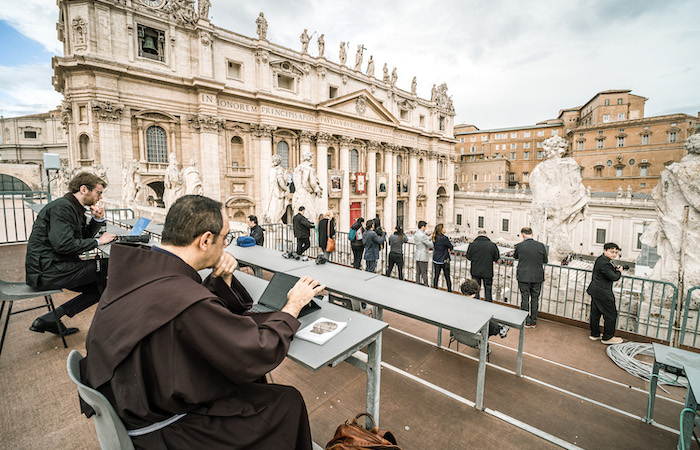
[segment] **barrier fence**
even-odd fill
[[[47,191],[1,191],[0,196],[2,202],[2,206],[0,210],[0,243],[18,243],[27,241],[31,233],[36,213],[28,206],[35,205],[45,204],[49,202],[49,196]]]

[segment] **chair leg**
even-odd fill
[[[47,295],[45,298],[47,305],[51,305],[49,310],[53,312],[54,319],[56,323],[60,335],[63,342],[64,348],[68,348],[65,338],[65,328],[62,331],[60,321],[55,311],[55,308],[52,299],[51,295]]]
[[[10,301],[8,307],[8,311],[5,322],[3,330],[2,336],[0,339],[0,355],[1,355],[4,344],[6,333],[8,327],[9,319],[11,315],[13,301]],[[0,309],[0,319],[2,316],[2,310],[4,310],[5,302],[2,302],[2,306]]]

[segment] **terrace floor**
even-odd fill
[[[383,319],[391,325],[383,337],[380,416],[381,427],[393,431],[402,449],[545,449],[558,447],[593,449],[672,449],[677,445],[679,416],[685,396],[685,388],[666,388],[668,392],[658,391],[655,413],[656,424],[649,425],[641,421],[646,412],[648,384],[617,367],[606,355],[604,345],[589,340],[587,329],[541,319],[536,329],[526,329],[523,377],[515,377],[518,336],[517,330],[512,330],[506,339],[491,337],[492,351],[486,373],[485,412],[472,408],[476,392],[477,350],[464,346],[436,347],[437,328],[386,311]],[[72,348],[85,353],[84,342],[95,308],[63,321],[69,326],[79,326],[80,332],[66,338],[70,348],[64,349],[58,337],[29,332],[28,328],[38,311],[12,316],[0,362],[0,447],[10,449],[56,448],[61,449],[99,449],[92,421],[79,414],[77,390],[66,374],[65,361]],[[364,410],[365,376],[363,371],[346,363],[314,373],[286,359],[272,374],[274,382],[293,385],[301,391],[307,403],[314,441],[323,446],[332,436],[337,426]],[[0,278],[9,281],[23,281],[25,245],[0,245]],[[69,292],[54,297],[54,303],[61,304],[72,296]],[[443,344],[449,341],[448,333],[443,331]],[[27,307],[39,300],[23,301]],[[15,311],[23,306],[15,302]]]

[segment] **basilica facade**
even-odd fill
[[[257,37],[249,37],[214,26],[209,20],[209,1],[199,0],[199,4],[176,0],[90,0],[79,2],[59,0],[59,39],[63,42],[64,56],[53,58],[54,88],[64,95],[60,118],[67,131],[69,168],[103,166],[111,183],[105,197],[108,206],[124,206],[122,181],[125,168],[137,160],[142,189],[135,203],[162,208],[168,166],[175,162],[179,168],[195,164],[201,174],[203,194],[222,201],[231,220],[242,221],[249,214],[263,215],[270,198],[273,155],[278,155],[282,167],[289,177],[304,155],[311,152],[323,193],[318,200],[317,211],[333,210],[341,230],[347,229],[356,217],[370,218],[378,214],[384,224],[399,224],[414,230],[419,219],[453,229],[455,169],[454,110],[445,85],[433,88],[430,100],[417,97],[415,78],[409,91],[397,88],[397,69],[389,76],[387,65],[375,78],[373,59],[366,60],[363,47],[359,46],[353,62],[348,62],[345,42],[332,57],[325,56],[334,45],[326,46],[322,35],[313,41],[303,32],[299,51],[274,44],[267,39],[268,24],[262,12],[257,20]]]

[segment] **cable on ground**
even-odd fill
[[[609,357],[621,368],[631,374],[643,380],[650,381],[652,377],[653,363],[644,362],[634,357],[638,355],[644,355],[654,357],[652,344],[646,343],[627,342],[621,344],[611,345],[607,347],[606,352]],[[686,378],[677,376],[660,370],[658,377],[658,384],[685,387],[687,388],[688,383]]]

